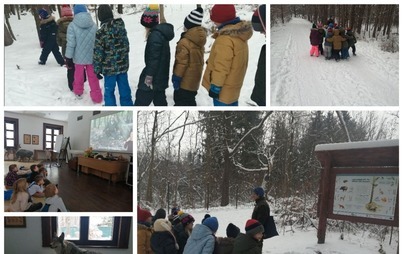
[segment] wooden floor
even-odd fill
[[[67,209],[72,212],[133,212],[133,197],[132,188],[123,182],[119,182],[115,184],[110,183],[106,180],[93,175],[88,175],[81,173],[77,175],[76,171],[69,169],[65,162],[58,168],[55,163],[45,163],[45,166],[48,172],[48,179],[53,183],[58,184],[59,190],[59,196],[62,197]]]

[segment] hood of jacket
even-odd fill
[[[49,16],[48,18],[40,20],[40,25],[43,25],[49,23],[53,21],[55,21],[55,17],[53,16]]]
[[[65,22],[70,22],[75,18],[71,16],[65,16],[67,17],[63,17],[57,20],[57,24],[59,24]]]
[[[161,33],[165,38],[167,41],[171,41],[174,37],[174,32],[173,25],[168,23],[162,23],[157,25],[151,29],[151,33],[153,31],[157,31]]]
[[[253,34],[253,30],[252,25],[250,21],[241,21],[235,24],[230,24],[226,25],[213,35],[213,38],[216,38],[221,35],[228,35],[232,37],[238,37],[244,41],[245,41],[249,40],[252,36]]]
[[[204,47],[205,43],[206,43],[207,31],[204,27],[198,26],[190,29],[186,32],[184,33],[182,37],[187,39],[194,43],[195,44],[200,47]]]
[[[194,228],[192,232],[191,236],[194,240],[198,240],[206,237],[210,235],[213,235],[213,233],[210,228],[202,224],[197,224]]]
[[[73,20],[72,22],[79,27],[83,29],[89,28],[93,26],[95,24],[92,18],[90,13],[86,12],[81,12],[76,15],[75,15]]]

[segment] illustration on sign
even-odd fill
[[[394,220],[394,215],[398,189],[398,175],[343,175],[336,175],[334,200],[333,209],[333,214],[380,219],[387,220]]]

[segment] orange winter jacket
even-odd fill
[[[180,86],[183,89],[190,91],[197,91],[200,85],[204,62],[204,47],[206,40],[207,33],[206,29],[200,26],[190,28],[187,32],[183,33],[181,38],[178,42],[176,48],[175,61],[173,69],[173,74],[177,76],[182,78]]]
[[[140,254],[151,254],[153,253],[151,247],[151,239],[152,231],[151,227],[148,227],[142,224],[138,224],[137,231],[137,253]]]
[[[335,29],[333,33],[334,33],[333,37],[325,39],[329,42],[332,42],[333,44],[333,49],[337,50],[341,50],[342,48],[342,42],[346,40],[346,39],[341,36],[340,35],[340,31],[337,29]]]
[[[215,41],[211,49],[205,72],[204,72],[202,85],[208,90],[210,89],[210,85],[213,84],[222,88],[219,97],[219,101],[228,104],[238,101],[241,89],[248,65],[248,61],[249,53],[247,41],[251,38],[253,31],[252,26],[250,21],[240,21],[239,23],[226,25],[214,34]]]

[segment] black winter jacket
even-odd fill
[[[270,215],[270,209],[268,204],[264,197],[262,197],[256,200],[256,202],[255,207],[252,214],[252,219],[258,220],[264,227],[268,222],[268,219]]]
[[[150,89],[145,83],[145,76],[152,76],[153,78],[152,84],[154,90],[161,91],[165,90],[168,86],[170,71],[169,72],[170,62],[170,49],[169,42],[174,38],[174,34],[173,25],[168,23],[163,23],[157,25],[150,30],[150,34],[148,35],[144,59],[146,65],[141,74],[139,80],[138,89],[149,91]]]
[[[164,232],[153,232],[152,236],[151,237],[151,247],[154,253],[155,254],[177,254],[178,250],[176,248],[176,242],[174,238],[173,234],[167,231],[162,231]]]
[[[182,254],[184,250],[186,244],[189,237],[190,236],[186,233],[185,228],[184,228],[182,223],[179,223],[175,225],[173,230],[178,244],[179,246],[178,254]]]
[[[265,106],[266,104],[266,45],[263,45],[261,49],[261,50],[258,62],[257,70],[255,76],[255,85],[252,92],[251,99],[255,102],[260,106]]]

